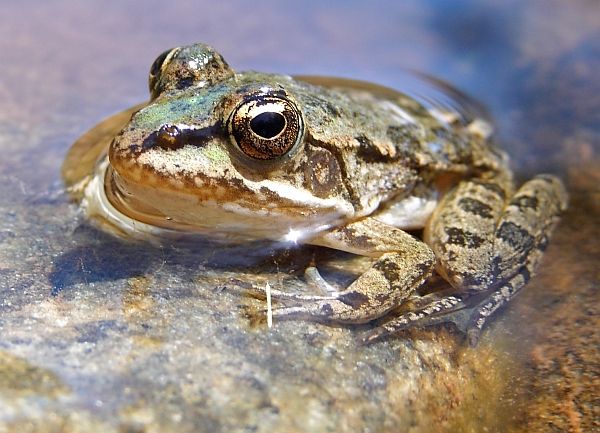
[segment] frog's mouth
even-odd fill
[[[98,172],[86,190],[86,207],[90,216],[95,216],[115,232],[125,233],[129,236],[145,238],[149,235],[180,234],[199,234],[221,239],[233,240],[266,239],[280,241],[303,242],[346,219],[353,210],[349,205],[332,200],[319,199],[302,190],[268,181],[255,182],[257,191],[262,191],[262,196],[234,198],[237,191],[228,191],[225,202],[215,193],[192,194],[185,189],[160,188],[153,184],[130,181],[121,175],[104,160],[97,168]]]

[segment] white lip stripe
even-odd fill
[[[264,187],[268,189],[283,198],[307,207],[326,208],[334,209],[341,215],[349,217],[353,215],[354,211],[353,207],[348,203],[337,199],[323,199],[315,196],[310,192],[304,189],[298,188],[282,182],[276,182],[269,180],[263,180],[258,182],[248,182],[248,185],[257,191]]]

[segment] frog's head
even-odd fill
[[[149,82],[151,100],[148,105],[133,115],[131,121],[114,140],[109,151],[110,166],[106,179],[106,188],[114,205],[125,214],[157,225],[226,234],[280,239],[291,233],[301,233],[309,237],[319,230],[332,225],[354,212],[343,185],[340,167],[334,155],[326,149],[307,145],[307,127],[305,107],[297,101],[304,98],[305,87],[289,77],[251,72],[235,74],[219,53],[205,45],[196,45],[175,48],[160,55],[151,67]]]

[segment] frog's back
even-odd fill
[[[306,146],[320,147],[334,155],[343,173],[343,180],[354,207],[362,214],[370,213],[391,198],[396,201],[416,195],[430,194],[430,190],[466,177],[487,173],[496,178],[506,178],[507,188],[511,181],[505,154],[496,148],[492,140],[493,126],[486,112],[481,106],[450,86],[430,78],[407,74],[412,83],[408,83],[406,94],[367,82],[327,77],[296,77],[299,81],[325,87],[320,91],[299,91],[297,97],[305,115],[308,131]]]

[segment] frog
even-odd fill
[[[282,304],[272,311],[273,318],[314,321],[344,325],[376,323],[358,338],[368,344],[411,329],[453,323],[474,346],[491,316],[515,297],[535,273],[552,232],[569,199],[562,181],[554,175],[540,174],[517,187],[507,154],[497,146],[491,120],[476,102],[438,79],[420,75],[425,91],[421,96],[358,80],[320,76],[293,76],[252,71],[235,72],[216,50],[202,42],[167,50],[155,59],[149,73],[150,100],[103,121],[75,142],[64,161],[62,175],[73,197],[81,202],[85,214],[104,228],[124,236],[146,239],[192,234],[233,242],[265,240],[323,247],[369,258],[371,266],[345,287],[332,286],[318,273],[318,264],[307,269],[307,281],[316,288],[314,295],[273,289],[270,294]],[[419,295],[419,289],[435,276],[444,280],[447,288]],[[395,312],[410,304],[408,311]]]

